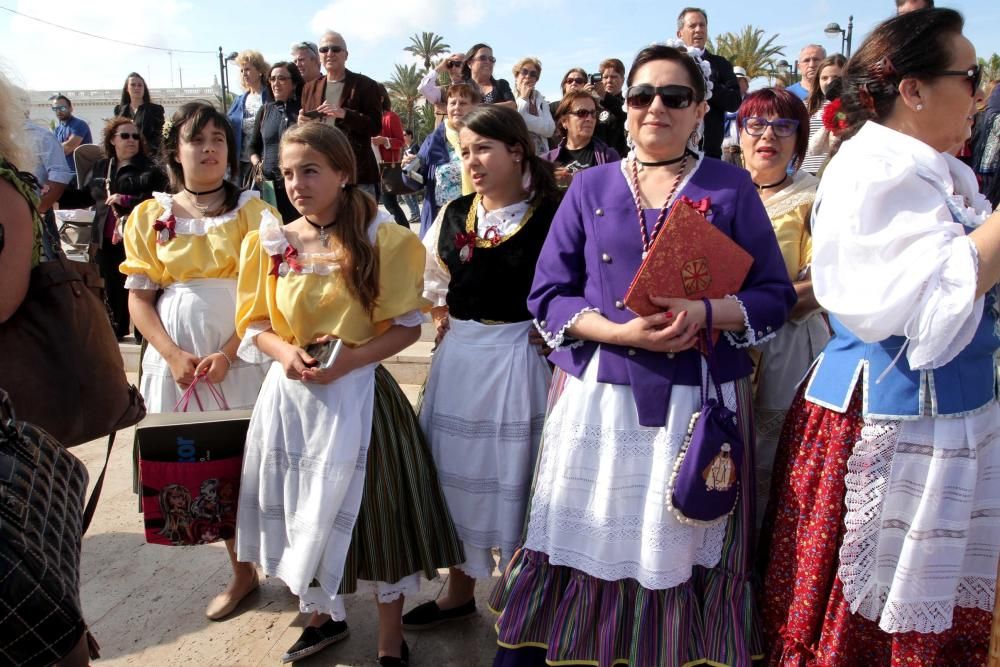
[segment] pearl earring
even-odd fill
[[[923,104],[917,104],[915,108],[918,112],[923,110],[924,107]]]

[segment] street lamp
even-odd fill
[[[237,52],[231,52],[224,57],[221,45],[218,50],[220,73],[221,99],[222,110],[223,114],[227,111],[228,93],[229,88],[228,63],[235,60],[238,56]]]
[[[824,32],[827,36],[834,37],[840,35],[842,40],[841,53],[847,57],[851,56],[851,45],[853,33],[853,16],[849,16],[849,22],[846,30],[842,29],[839,24],[835,22],[827,25]]]

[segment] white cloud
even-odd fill
[[[439,24],[456,24],[462,28],[481,24],[487,16],[486,3],[462,2],[454,0],[384,0],[378,3],[378,12],[374,14],[372,0],[336,0],[315,13],[310,23],[313,33],[318,35],[329,29],[341,32],[350,47],[353,39],[368,43],[376,43],[388,38],[412,34]]]

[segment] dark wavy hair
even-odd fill
[[[848,127],[841,136],[843,142],[854,136],[864,123],[870,120],[880,124],[894,109],[899,93],[900,82],[907,77],[925,80],[933,79],[937,72],[948,69],[953,54],[948,41],[951,36],[961,35],[965,20],[956,10],[937,8],[906,13],[890,18],[877,26],[848,61],[843,76],[842,108],[846,115]]]
[[[695,101],[700,102],[704,101],[706,97],[706,84],[704,76],[698,64],[684,51],[673,47],[660,44],[654,44],[639,51],[632,63],[626,79],[626,86],[631,86],[637,71],[643,66],[651,62],[663,60],[677,62],[685,69],[691,82],[691,86],[695,94]]]
[[[523,157],[524,168],[530,170],[534,192],[531,203],[538,203],[548,197],[558,202],[560,195],[553,173],[553,164],[535,155],[535,149],[526,125],[521,115],[513,109],[494,105],[486,105],[472,109],[459,123],[459,128],[466,128],[478,135],[504,143],[510,149],[520,145]]]
[[[131,101],[131,98],[128,91],[128,80],[133,77],[137,78],[142,82],[144,89],[142,103],[145,104],[150,104],[150,97],[149,88],[144,78],[138,72],[130,72],[127,76],[123,86],[120,102],[120,107],[123,108],[130,105]]]
[[[296,99],[301,99],[303,89],[305,82],[298,68],[293,62],[284,61],[280,61],[272,65],[267,76],[267,81],[268,89],[271,93],[273,99],[275,98],[273,88],[270,83],[270,72],[277,68],[281,68],[285,70],[291,78],[294,89],[293,94]]]
[[[287,130],[282,136],[280,145],[282,152],[286,146],[293,144],[307,146],[323,156],[332,170],[347,174],[349,184],[338,196],[339,204],[336,215],[336,223],[331,228],[332,235],[345,250],[341,269],[348,289],[359,301],[370,316],[374,312],[379,294],[379,257],[368,236],[368,228],[377,213],[378,206],[375,200],[356,186],[357,171],[355,154],[346,136],[341,130],[322,123],[311,122],[297,125]]]
[[[749,117],[761,117],[765,118],[773,114],[779,117],[798,121],[798,125],[795,144],[794,161],[796,168],[802,163],[808,149],[810,118],[805,106],[799,97],[783,88],[772,88],[761,89],[749,94],[743,101],[737,112],[737,123],[742,133],[743,121]]]
[[[196,101],[184,104],[173,115],[160,147],[160,162],[167,171],[172,193],[180,192],[184,187],[184,178],[183,167],[177,159],[181,142],[189,142],[209,124],[213,124],[226,134],[227,152],[226,160],[230,174],[236,175],[240,173],[233,130],[226,116],[207,102]],[[206,211],[205,216],[212,217],[222,215],[236,207],[241,193],[240,187],[226,179],[223,183],[226,195],[223,201],[217,209]]]

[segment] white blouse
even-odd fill
[[[979,193],[973,171],[954,157],[940,153],[919,140],[869,121],[854,138],[843,144],[826,168],[817,196],[813,219],[813,277],[815,294],[820,304],[865,342],[877,342],[898,334],[908,338],[906,353],[912,370],[936,369],[952,360],[972,339],[983,313],[984,298],[975,299],[979,256],[963,225],[955,221],[954,212],[968,228],[981,225],[991,210],[988,201]]]

